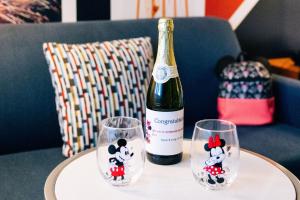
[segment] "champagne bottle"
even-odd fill
[[[163,165],[168,165],[175,164],[181,161],[182,157],[183,129],[183,116],[184,112],[183,107],[183,93],[175,59],[173,45],[173,31],[174,29],[173,20],[169,18],[161,18],[158,23],[159,37],[157,56],[147,94],[146,109],[146,148],[148,160],[153,163]]]

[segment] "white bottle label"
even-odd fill
[[[163,64],[158,64],[160,65],[155,65],[152,75],[155,81],[155,82],[159,83],[163,83],[167,82],[170,78],[174,78],[179,76],[178,73],[177,67],[173,66],[171,66]]]
[[[152,154],[161,155],[173,155],[178,154],[182,152],[183,134],[184,110],[184,109],[178,111],[168,112],[164,112],[154,111],[146,108],[146,127],[145,125],[146,133],[146,151]]]

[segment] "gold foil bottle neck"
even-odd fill
[[[172,31],[174,30],[174,26],[173,19],[171,18],[160,18],[158,24],[158,30],[161,31]]]
[[[160,18],[158,22],[159,35],[158,42],[158,47],[156,61],[155,63],[161,65],[161,64],[176,67],[176,63],[174,54],[173,43],[173,33],[174,27],[173,20],[170,18]]]

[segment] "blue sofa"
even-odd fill
[[[0,199],[43,199],[43,187],[47,176],[56,165],[65,159],[61,153],[61,143],[60,131],[55,107],[54,94],[47,65],[42,50],[42,43],[48,41],[72,43],[80,43],[146,36],[151,36],[155,56],[157,45],[157,20],[142,20],[138,21],[98,21],[62,24],[62,23],[13,25],[0,25],[0,180]],[[190,138],[193,131],[194,123],[201,119],[217,117],[216,102],[218,90],[218,81],[214,71],[216,61],[226,55],[237,56],[241,50],[237,39],[229,24],[224,21],[210,18],[175,19],[175,54],[184,90],[185,106],[185,137]],[[264,126],[238,127],[238,133],[241,147],[260,153],[278,162],[293,172],[296,176],[300,177],[300,82],[279,76],[274,76],[274,90],[276,97],[276,120],[274,124]]]

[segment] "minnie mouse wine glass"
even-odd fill
[[[236,127],[233,123],[227,121],[221,120],[203,120],[196,123],[193,135],[191,147],[191,168],[194,176],[197,181],[206,188],[213,190],[218,190],[230,185],[234,181],[236,177],[239,166],[239,159],[240,155],[239,144]]]
[[[101,122],[99,134],[97,140],[97,160],[100,171],[106,181],[115,186],[120,186],[127,185],[134,182],[139,178],[142,173],[144,166],[145,159],[144,140],[144,136],[141,123],[139,120],[133,118],[127,117],[113,117],[105,119]]]

